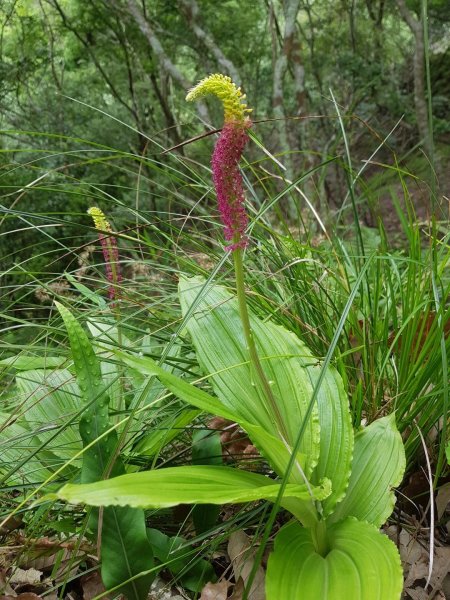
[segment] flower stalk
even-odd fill
[[[213,93],[224,103],[224,125],[215,146],[211,161],[214,187],[217,195],[218,207],[224,227],[224,238],[231,243],[225,248],[233,253],[233,257],[239,308],[245,341],[250,357],[250,363],[267,401],[267,412],[275,420],[278,431],[285,443],[289,444],[288,433],[269,382],[264,372],[256,347],[251,327],[245,293],[243,258],[243,250],[248,246],[248,238],[246,234],[248,219],[244,204],[245,198],[242,176],[239,169],[239,162],[248,139],[248,130],[251,126],[251,121],[247,114],[251,112],[245,102],[245,96],[229,77],[219,74],[214,74],[200,81],[188,94],[186,98],[189,102]]]
[[[247,348],[250,356],[250,360],[261,386],[270,408],[269,412],[275,419],[277,428],[282,438],[286,443],[290,445],[288,433],[270,384],[264,372],[256,347],[251,327],[245,291],[243,260],[243,249],[239,247],[234,250],[233,255],[238,303],[240,316]]]

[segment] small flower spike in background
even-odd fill
[[[105,235],[105,232],[112,232],[111,226],[101,209],[97,207],[90,207],[87,212],[93,219],[95,228],[99,231],[98,235],[102,248],[105,262],[107,278],[110,283],[109,292],[109,299],[114,300],[117,294],[116,286],[121,282],[121,276],[119,266],[119,259],[117,241],[113,235]]]
[[[245,96],[229,77],[219,74],[214,74],[199,82],[186,96],[186,100],[193,101],[210,94],[217,96],[223,102],[224,110],[224,125],[215,147],[211,160],[214,186],[216,191],[218,206],[224,226],[225,240],[233,242],[226,248],[231,251],[241,248],[245,248],[248,242],[245,232],[248,220],[244,205],[244,192],[242,178],[239,169],[239,162],[248,139],[247,129],[251,126],[251,121],[247,114],[251,112],[245,102]]]

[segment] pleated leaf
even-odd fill
[[[31,452],[40,445],[39,441],[24,423],[19,423],[9,414],[0,412],[0,482],[10,486],[17,485],[43,483],[51,474],[52,472],[43,467],[40,459],[37,455],[31,456]]]
[[[62,366],[68,360],[64,357],[38,356],[16,355],[0,360],[0,365],[20,371],[22,370],[26,371],[40,369],[48,369],[48,370]]]
[[[224,288],[219,286],[209,287],[198,302],[197,296],[206,283],[202,278],[180,279],[179,290],[182,310],[184,317],[196,301],[194,312],[187,322],[187,329],[193,341],[199,363],[211,382],[215,393],[224,406],[244,420],[261,427],[276,437],[280,437],[274,416],[251,368],[239,312],[237,299]],[[251,316],[251,324],[257,349],[262,366],[275,398],[288,436],[286,442],[290,448],[295,442],[312,394],[312,387],[309,379],[297,357],[304,355],[305,347],[294,335],[283,328],[268,322],[263,322],[255,316]],[[318,459],[319,451],[319,428],[317,407],[315,407],[305,429],[300,450],[306,457],[305,474],[310,474]]]
[[[317,396],[317,403],[319,412],[320,434],[320,451],[319,460],[312,477],[312,481],[316,483],[325,478],[332,480],[332,492],[322,505],[324,517],[332,513],[337,503],[344,497],[349,481],[354,442],[354,436],[348,402],[341,377],[334,367],[329,367],[323,380]],[[304,368],[310,378],[313,388],[316,384],[320,373],[320,366],[304,364]],[[308,361],[312,363],[312,358]]]
[[[192,337],[200,364],[212,383],[216,394],[224,405],[237,413],[249,423],[260,426],[276,437],[278,432],[266,415],[264,398],[259,396],[257,388],[251,385],[251,374],[236,299],[223,287],[215,286],[209,289],[196,306],[193,316],[188,321],[187,328]],[[353,445],[353,433],[347,397],[340,376],[334,368],[329,367],[317,395],[317,406],[303,438],[300,452],[307,456],[306,471],[316,465],[312,480],[317,483],[326,478],[332,481],[332,493],[324,503],[324,514],[328,515],[344,495],[349,479]],[[250,319],[260,358],[277,400],[292,442],[296,439],[304,415],[320,373],[321,367],[306,345],[291,332],[276,324],[262,321],[253,315]],[[182,311],[186,315],[205,283],[202,278],[181,279],[179,287]],[[281,476],[287,463],[279,456],[276,465],[272,460],[272,465]],[[292,478],[297,481],[298,474],[293,470]],[[318,436],[318,423],[320,423],[320,440]]]
[[[330,519],[335,522],[349,516],[353,516],[362,521],[366,521],[379,527],[385,522],[392,512],[395,504],[395,496],[392,488],[400,484],[405,470],[406,462],[403,443],[395,423],[395,415],[391,414],[374,422],[356,434],[352,470],[348,488],[344,499],[336,508]]]
[[[331,526],[328,533],[329,552],[324,556],[319,555],[315,550],[309,529],[302,528],[298,523],[293,522],[282,528],[275,539],[275,549],[269,558],[266,579],[266,600],[304,600],[308,599],[333,600],[399,600],[403,585],[403,577],[399,554],[395,545],[373,525],[350,518]]]
[[[190,466],[173,467],[123,475],[107,480],[82,485],[66,484],[57,492],[56,497],[74,504],[83,503],[92,506],[127,506],[146,508],[166,508],[182,504],[210,504],[243,503],[264,499],[274,501],[280,492],[280,483],[259,474],[239,470],[231,467],[194,465]],[[288,501],[292,499],[311,500],[310,492],[304,484],[287,484],[283,496]],[[330,493],[329,486],[326,482],[324,485],[310,488],[314,499],[322,500]]]
[[[66,460],[70,459],[81,450],[82,445],[77,423],[65,424],[80,410],[80,391],[72,373],[66,369],[47,371],[38,369],[22,372],[16,376],[16,381],[20,395],[19,400],[23,417],[29,429],[33,432],[40,443],[47,443],[44,450],[53,452],[55,456],[55,463],[53,467],[60,466]],[[79,466],[81,460],[77,460],[74,464]]]
[[[156,375],[161,382],[175,395],[180,399],[202,410],[237,423],[247,432],[255,445],[262,453],[278,473],[282,473],[288,463],[290,456],[289,450],[283,442],[265,430],[260,426],[249,423],[238,414],[229,409],[216,398],[187,382],[175,375],[164,370],[148,357],[140,357],[117,350],[113,353],[126,364],[149,375]],[[298,452],[297,461],[299,468],[296,464],[290,480],[302,483],[304,479],[301,473],[305,465],[305,456]]]

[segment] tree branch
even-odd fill
[[[196,0],[178,0],[181,6],[187,22],[190,28],[198,40],[203,43],[206,48],[208,48],[216,59],[219,65],[224,71],[230,75],[234,82],[238,85],[240,84],[240,77],[238,72],[232,61],[228,59],[217,45],[213,37],[202,28],[198,23],[199,7]]]
[[[170,59],[167,55],[158,37],[135,0],[127,0],[127,4],[129,12],[133,17],[141,32],[148,42],[161,66],[171,77],[176,82],[187,91],[192,85]],[[201,119],[207,122],[211,121],[205,104],[200,102],[196,106]]]
[[[414,34],[416,35],[417,31],[421,29],[420,23],[413,15],[409,10],[406,5],[405,0],[397,0],[397,5],[402,17],[408,25]]]

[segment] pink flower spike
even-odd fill
[[[239,161],[249,137],[247,131],[251,126],[251,122],[247,114],[251,112],[245,101],[245,97],[240,88],[236,86],[228,76],[216,73],[200,81],[187,95],[186,100],[191,101],[199,99],[209,94],[217,96],[222,102],[224,107],[224,126],[214,149],[212,160],[213,181],[217,196],[219,210],[224,227],[225,240],[234,242],[225,248],[230,251],[246,247],[249,241],[245,233],[248,222],[248,217],[245,211],[244,202],[244,191],[242,178],[239,168]]]
[[[105,263],[107,278],[111,284],[109,288],[109,299],[114,300],[116,296],[116,287],[122,279],[120,271],[118,246],[114,235],[109,236],[102,233],[104,231],[112,233],[112,229],[103,212],[97,207],[91,207],[87,212],[93,219],[95,228],[99,231],[98,235],[102,248]]]
[[[248,139],[247,129],[250,125],[249,119],[245,123],[239,122],[229,122],[225,124],[215,146],[211,161],[214,185],[216,192],[219,210],[224,227],[224,236],[227,241],[234,241],[226,249],[232,251],[238,248],[245,248],[249,242],[245,232],[248,222],[248,218],[244,204],[244,192],[242,176],[239,170],[239,162]]]
[[[109,236],[105,236],[99,232],[99,240],[102,247],[105,264],[107,279],[112,285],[109,286],[108,293],[110,299],[114,300],[116,296],[116,286],[121,282],[122,278],[119,265],[119,256],[116,238]]]

